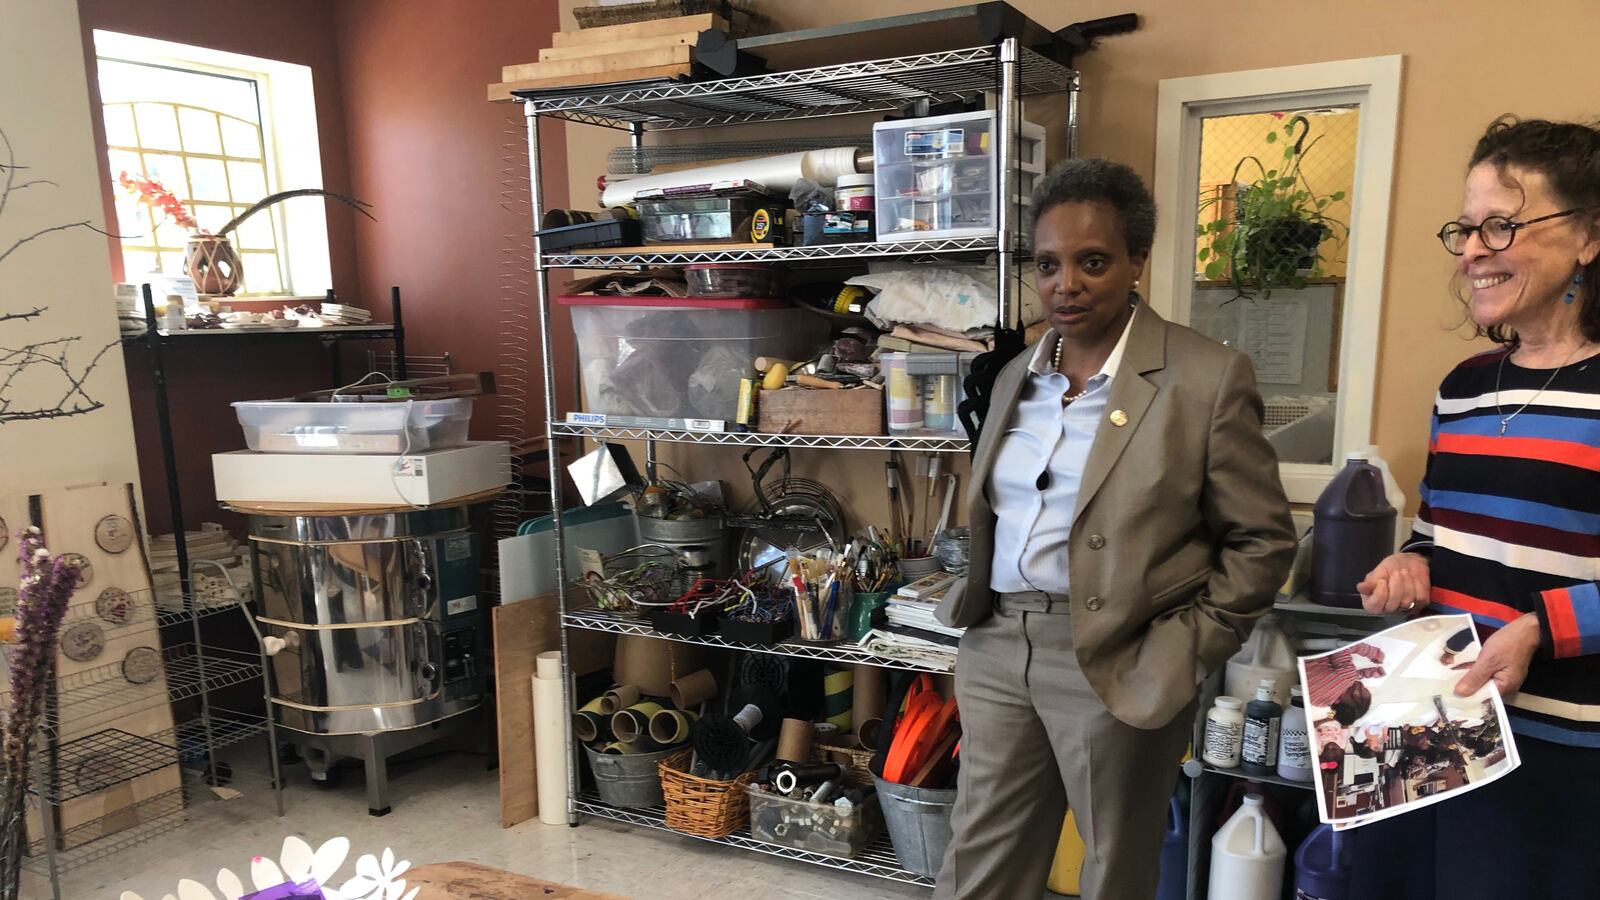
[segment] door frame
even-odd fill
[[[1189,308],[1178,305],[1179,286],[1194,279],[1194,224],[1198,216],[1199,154],[1203,118],[1286,108],[1360,104],[1361,122],[1357,142],[1342,324],[1333,465],[1280,463],[1280,473],[1291,502],[1312,503],[1349,453],[1371,445],[1376,376],[1403,65],[1401,55],[1393,55],[1161,80],[1159,85],[1154,194],[1167,225],[1158,229],[1152,251],[1148,298],[1153,309],[1171,320],[1187,324]]]

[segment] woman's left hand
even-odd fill
[[[1455,692],[1458,696],[1470,696],[1492,679],[1503,695],[1517,691],[1525,679],[1533,657],[1540,645],[1541,638],[1537,615],[1528,612],[1504,626],[1484,642],[1478,659],[1458,682]]]

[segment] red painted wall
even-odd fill
[[[507,268],[501,251],[509,236],[526,236],[530,226],[524,189],[515,192],[520,206],[501,207],[502,146],[526,143],[517,107],[485,102],[485,84],[497,80],[500,65],[534,60],[558,25],[555,0],[340,0],[79,0],[96,138],[106,165],[91,31],[105,29],[303,64],[312,68],[325,186],[373,202],[377,223],[329,209],[332,279],[341,299],[371,308],[381,322],[389,319],[389,286],[402,287],[410,354],[452,354],[458,371],[499,370],[502,339],[499,300],[503,278],[527,279],[524,267]],[[331,385],[327,351],[315,344],[228,343],[228,348],[191,345],[169,348],[167,359],[186,526],[220,519],[238,528],[242,522],[217,510],[210,472],[210,454],[244,447],[230,401],[278,397]],[[147,515],[152,531],[169,531],[166,489],[146,350],[130,347],[127,357]],[[546,202],[565,206],[565,140],[561,127],[547,128],[546,183],[561,190]],[[542,435],[537,329],[528,360],[529,428]],[[475,437],[498,437],[498,400],[480,401],[474,421]],[[344,349],[345,376],[352,380],[363,369],[366,344],[348,344]],[[558,327],[563,361],[570,358],[570,327]],[[113,267],[120,273],[120,257],[112,243]],[[107,221],[116,221],[107,191]]]
[[[526,263],[509,264],[504,248],[526,242],[530,227],[526,184],[503,186],[503,179],[526,182],[525,125],[518,105],[487,103],[485,85],[498,80],[501,65],[535,61],[557,27],[556,0],[383,0],[349,0],[336,5],[345,126],[355,195],[374,203],[377,221],[357,221],[359,280],[371,291],[397,284],[402,289],[409,352],[431,355],[449,351],[459,372],[499,369],[504,330],[501,297],[506,282],[525,284],[530,276]],[[552,191],[545,205],[566,206],[565,132],[559,124],[544,126],[544,182]],[[542,381],[539,377],[537,327],[533,327],[527,361],[528,429],[542,436]],[[478,401],[473,426],[475,437],[499,437],[497,413],[503,397]],[[570,367],[570,328],[562,324],[559,361]],[[502,190],[510,190],[512,203],[502,207]],[[502,383],[508,386],[515,373],[502,371]],[[532,317],[531,300],[520,312]]]
[[[92,31],[102,29],[301,64],[312,68],[324,186],[334,190],[349,190],[350,181],[333,5],[317,0],[79,0],[93,123],[102,171],[107,167]],[[244,447],[230,401],[278,397],[328,386],[330,368],[325,351],[311,340],[291,346],[228,342],[227,348],[186,345],[168,348],[169,388],[186,528],[195,529],[201,521],[224,521],[239,530],[243,522],[218,510],[212,484],[210,454]],[[169,532],[171,525],[148,354],[143,348],[127,348],[126,356],[147,523],[154,533]],[[359,297],[356,236],[349,216],[330,208],[328,222],[330,258],[334,287],[342,297]],[[122,273],[120,255],[113,240],[110,247],[114,273]],[[109,188],[106,197],[106,221],[117,221]],[[349,350],[346,357],[352,367],[359,350]]]

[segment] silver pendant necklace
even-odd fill
[[[1553,382],[1560,373],[1587,344],[1586,340],[1571,352],[1564,362],[1555,370],[1541,387],[1524,403],[1509,415],[1505,415],[1501,406],[1500,398],[1501,382],[1505,363],[1515,350],[1506,352],[1502,357],[1497,368],[1495,395],[1496,412],[1500,419],[1499,435],[1504,436],[1511,421],[1528,408]]]

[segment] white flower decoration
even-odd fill
[[[356,876],[343,884],[337,891],[343,900],[413,900],[420,891],[420,886],[405,892],[406,882],[400,877],[409,867],[409,861],[396,861],[392,849],[384,848],[381,862],[371,854],[363,855],[356,863]]]
[[[313,880],[319,885],[326,900],[413,900],[420,891],[420,885],[405,893],[406,883],[400,877],[409,867],[409,862],[395,860],[392,849],[384,849],[382,863],[370,853],[357,860],[357,874],[338,889],[329,886],[348,857],[351,842],[345,837],[335,837],[314,850],[301,838],[292,835],[285,838],[279,858],[275,860],[260,856],[252,858],[249,877],[254,886],[247,889],[241,879],[228,868],[221,869],[215,878],[218,890],[215,894],[203,884],[187,879],[179,882],[177,895],[167,894],[161,900],[238,900],[246,894],[289,883]],[[143,900],[142,896],[125,890],[119,900]]]

